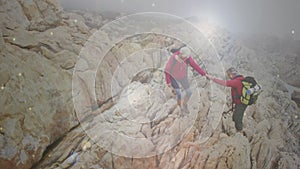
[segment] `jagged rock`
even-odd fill
[[[299,168],[299,160],[300,160],[298,155],[293,153],[290,154],[285,152],[281,152],[283,153],[280,153],[280,160],[279,158],[277,166],[275,165],[276,167],[284,169],[285,168]]]
[[[275,161],[275,159],[278,159],[278,155],[276,147],[272,141],[267,139],[266,137],[262,137],[262,139],[253,146],[252,157],[252,159],[256,161],[255,166],[255,167],[260,168],[271,168],[274,166],[273,161]]]
[[[74,13],[65,13],[64,12],[63,17],[67,19],[63,21],[66,22],[69,27],[78,29],[80,32],[85,34],[89,33],[89,28],[86,24],[85,26],[85,21],[84,17],[78,14]]]
[[[6,72],[8,73],[3,74],[5,73],[1,73],[0,76],[0,84],[2,87],[6,86],[6,85],[9,81],[11,78],[11,72]],[[9,69],[9,65],[2,65],[4,66],[0,68],[0,71],[3,72],[8,69]]]
[[[44,31],[49,28],[57,26],[61,21],[61,13],[62,9],[59,4],[59,0],[49,1],[48,0],[42,1],[34,0],[31,0],[27,1],[19,1],[19,2],[23,9],[24,13],[24,14],[30,22],[29,30],[33,30],[40,31]]]
[[[90,146],[92,146],[90,141],[86,141],[81,144],[82,151],[86,151],[92,147]]]
[[[299,106],[300,102],[300,90],[298,91],[294,91],[292,94],[292,98]]]
[[[41,44],[51,51],[51,52],[55,53],[59,52],[63,50],[76,51],[76,49],[72,41],[73,40],[72,35],[72,30],[69,28],[65,26],[58,26],[52,29],[49,29],[46,31],[42,33],[36,34],[36,38],[40,44]],[[83,41],[85,40],[84,38]]]
[[[97,57],[104,46],[99,45],[99,41],[92,41],[93,45],[81,50],[90,35],[95,35],[95,40],[100,37],[101,42],[110,43],[123,27],[112,28],[109,33],[101,31],[95,33],[92,27],[98,27],[108,20],[104,17],[93,18],[94,14],[83,12],[61,13],[61,9],[57,2],[48,0],[12,1],[4,0],[0,8],[1,28],[4,28],[0,40],[1,55],[0,62],[1,107],[0,132],[0,167],[6,168],[177,168],[299,168],[298,134],[299,130],[299,108],[291,100],[284,82],[279,82],[272,76],[278,74],[278,69],[272,60],[269,66],[264,65],[266,58],[261,58],[253,51],[235,42],[224,30],[207,23],[199,23],[201,30],[214,44],[221,58],[212,57],[215,51],[211,51],[208,43],[198,42],[193,33],[179,26],[166,30],[182,33],[188,39],[193,39],[201,49],[195,51],[195,60],[200,63],[212,74],[222,78],[224,69],[230,66],[237,66],[243,74],[254,75],[265,88],[256,105],[248,107],[244,119],[244,126],[246,137],[236,132],[230,114],[222,116],[223,108],[226,108],[226,95],[230,95],[227,89],[210,83],[203,78],[195,77],[191,83],[191,89],[200,91],[194,92],[187,106],[191,113],[180,116],[181,111],[177,106],[175,98],[165,85],[163,69],[167,60],[166,53],[154,53],[151,49],[160,47],[165,48],[175,41],[158,35],[136,36],[125,40],[115,45],[104,57],[100,64]],[[72,78],[80,77],[83,83],[73,85],[75,88],[81,85],[88,98],[74,103],[89,106],[94,105],[92,87],[96,88],[96,98],[102,101],[97,107],[83,107],[84,113],[75,115],[72,102],[72,80],[71,73],[76,63],[78,54],[82,52],[92,59],[82,58],[79,68],[82,74]],[[92,67],[97,69],[96,79],[84,76]],[[93,81],[95,86],[87,86],[86,81]],[[289,77],[293,77],[294,71],[287,70]],[[158,27],[157,32],[165,31]],[[221,60],[224,67],[218,66]],[[76,127],[79,119],[81,125]],[[192,78],[193,73],[188,71]]]
[[[55,58],[55,53],[54,52],[50,52],[52,51],[50,50],[46,47],[42,46],[40,47],[41,51],[41,54],[48,59],[51,60]]]
[[[50,27],[54,27],[61,22],[61,18],[60,14],[62,9],[59,4],[57,0],[51,1],[35,1],[37,0],[21,1],[14,0],[10,1],[4,0],[1,6],[1,11],[5,14],[1,15],[2,25],[1,27],[5,27],[10,29],[14,29],[19,27],[25,29],[43,31],[50,28]]]
[[[6,44],[6,49],[3,53],[6,57],[1,56],[1,63],[1,67],[6,75],[1,75],[4,79],[5,88],[1,90],[2,96],[0,102],[2,108],[1,113],[2,116],[0,124],[3,129],[4,137],[1,144],[8,142],[2,152],[1,160],[11,160],[11,165],[20,168],[24,167],[28,168],[41,158],[43,153],[48,145],[52,143],[73,126],[76,122],[72,114],[72,102],[68,101],[72,96],[68,94],[71,90],[70,75],[59,70],[41,56],[35,53],[26,51],[20,48]],[[14,67],[17,69],[10,69]]]
[[[68,51],[64,50],[62,51],[61,51],[55,55],[55,59],[54,62],[59,63],[60,63],[60,67],[67,70],[72,68],[75,66],[77,59],[77,55],[75,53]]]
[[[19,1],[15,0],[3,0],[2,2],[1,0],[0,10],[1,16],[0,14],[1,22],[1,28],[7,28],[12,30],[19,27],[25,29],[29,26],[30,23],[29,22],[27,18],[24,14],[23,9]]]
[[[27,31],[22,29],[18,29],[14,31],[14,32],[8,40],[10,43],[18,46],[22,48],[30,48],[34,47],[38,45],[38,41],[34,35],[34,32],[30,31]]]
[[[4,39],[3,38],[2,31],[0,31],[0,53],[2,51],[5,46]]]
[[[104,24],[104,20],[102,16],[97,13],[84,12],[82,15],[83,15],[85,23],[88,27],[93,28],[98,28],[98,29]]]
[[[31,0],[29,0],[24,2],[23,1],[19,1],[19,2],[23,9],[24,13],[25,16],[31,21],[38,22],[40,23],[43,21],[42,18],[38,5],[37,7],[35,1]],[[41,3],[45,3],[43,0]],[[41,24],[41,26],[43,26],[42,24],[44,23]]]

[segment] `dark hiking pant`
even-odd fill
[[[187,78],[180,80],[176,81],[175,79],[171,77],[171,84],[172,86],[175,90],[177,97],[178,100],[181,100],[181,92],[178,82],[181,84],[184,89],[186,93],[185,93],[187,98],[190,98],[192,94],[190,87],[190,85],[187,79]]]
[[[243,128],[243,123],[242,125],[243,117],[244,113],[247,107],[247,105],[241,104],[235,104],[235,109],[233,113],[233,120],[235,123],[235,127],[237,131],[241,131]]]

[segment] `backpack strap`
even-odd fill
[[[242,94],[241,101],[242,103],[248,105],[250,100],[250,98],[251,96],[247,94],[247,90],[251,88],[253,84],[245,81],[242,81],[243,86],[242,90]]]
[[[173,70],[173,66],[174,67],[176,63],[176,59],[174,55],[173,59],[170,71],[171,74]],[[187,58],[184,62],[187,64],[187,67],[190,63],[189,57],[188,60]],[[186,76],[187,74],[187,69],[186,71]]]

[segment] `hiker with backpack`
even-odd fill
[[[257,98],[260,87],[256,82],[253,77],[246,77],[246,78],[239,74],[235,68],[231,67],[226,72],[227,77],[231,80],[221,80],[212,76],[208,75],[207,76],[208,78],[216,83],[224,86],[231,87],[232,104],[233,118],[233,122],[234,120],[236,130],[242,134],[245,135],[245,134],[243,130],[243,122],[242,124],[244,113],[248,105],[254,104]]]
[[[205,77],[206,73],[203,69],[200,68],[200,67],[194,60],[191,56],[191,51],[188,47],[184,46],[178,50],[174,50],[171,52],[174,52],[169,59],[165,68],[165,74],[166,82],[168,86],[174,94],[176,94],[177,98],[177,102],[178,106],[182,109],[180,110],[187,111],[187,103],[192,94],[192,93],[188,79],[188,65],[189,65],[200,74]],[[179,84],[184,88],[185,92],[185,96],[182,100],[181,90],[179,86]]]

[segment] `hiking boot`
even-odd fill
[[[188,116],[189,112],[186,104],[182,106],[181,110],[180,117],[187,116]]]
[[[184,112],[188,112],[188,109],[187,104],[183,104],[182,109]]]
[[[242,130],[241,131],[237,131],[237,133],[241,134],[243,136],[247,137],[246,132]]]
[[[181,104],[181,100],[177,100],[177,105],[181,108],[182,108]]]

